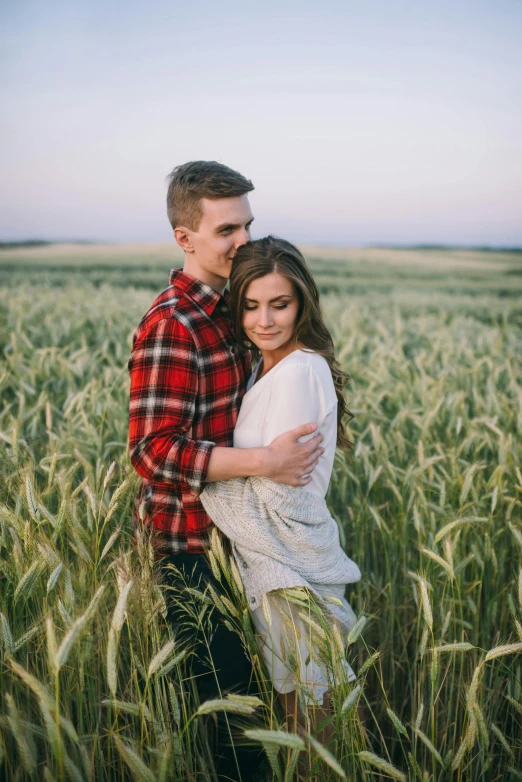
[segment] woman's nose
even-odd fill
[[[259,316],[259,325],[264,328],[270,327],[273,323],[273,319],[270,312],[269,308],[261,308]]]

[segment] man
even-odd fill
[[[166,208],[176,241],[186,254],[183,269],[170,271],[170,286],[156,299],[135,332],[130,360],[130,452],[132,465],[144,480],[140,496],[140,515],[143,521],[154,526],[156,546],[185,578],[214,581],[205,557],[212,523],[198,498],[205,482],[260,475],[288,485],[305,486],[322,452],[320,434],[302,444],[297,439],[316,430],[314,422],[300,427],[277,438],[266,448],[233,449],[233,432],[250,370],[249,360],[239,353],[232,329],[225,289],[236,250],[249,240],[253,218],[247,194],[254,189],[251,182],[228,167],[215,162],[196,161],[179,166],[170,173]],[[248,692],[252,672],[238,636],[225,628],[216,616],[211,651],[216,670],[212,674],[202,661],[196,663],[200,697],[215,697],[218,691],[236,690]],[[219,764],[219,772],[234,778],[253,778],[254,751],[237,749],[239,772],[234,772],[235,759],[227,752]]]

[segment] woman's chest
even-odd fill
[[[234,431],[234,447],[242,448],[259,447],[264,445],[264,435],[269,407],[270,391],[270,383],[262,383],[261,385],[257,385],[252,386],[243,399],[241,407]]]

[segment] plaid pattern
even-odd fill
[[[240,355],[232,329],[227,297],[175,268],[170,274],[170,285],[155,301],[134,333],[132,353],[129,360],[130,388],[129,439],[131,463],[143,479],[138,501],[140,519],[155,527],[157,547],[164,552],[202,553],[208,545],[209,528],[212,523],[198,498],[203,486],[213,445],[229,447],[233,445],[233,432],[250,370],[249,358]]]

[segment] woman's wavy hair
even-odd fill
[[[331,372],[338,401],[338,411],[337,446],[346,452],[353,446],[346,433],[344,419],[354,417],[347,407],[343,392],[345,386],[349,380],[349,376],[342,371],[335,357],[333,340],[324,322],[319,300],[319,291],[302,254],[295,246],[284,240],[270,235],[264,238],[252,241],[239,247],[233,261],[230,282],[230,300],[236,337],[241,350],[250,352],[254,361],[260,357],[260,350],[248,340],[243,330],[242,325],[246,293],[251,282],[274,272],[281,274],[293,283],[299,300],[299,307],[295,330],[295,339],[299,346],[315,351],[326,359]]]

